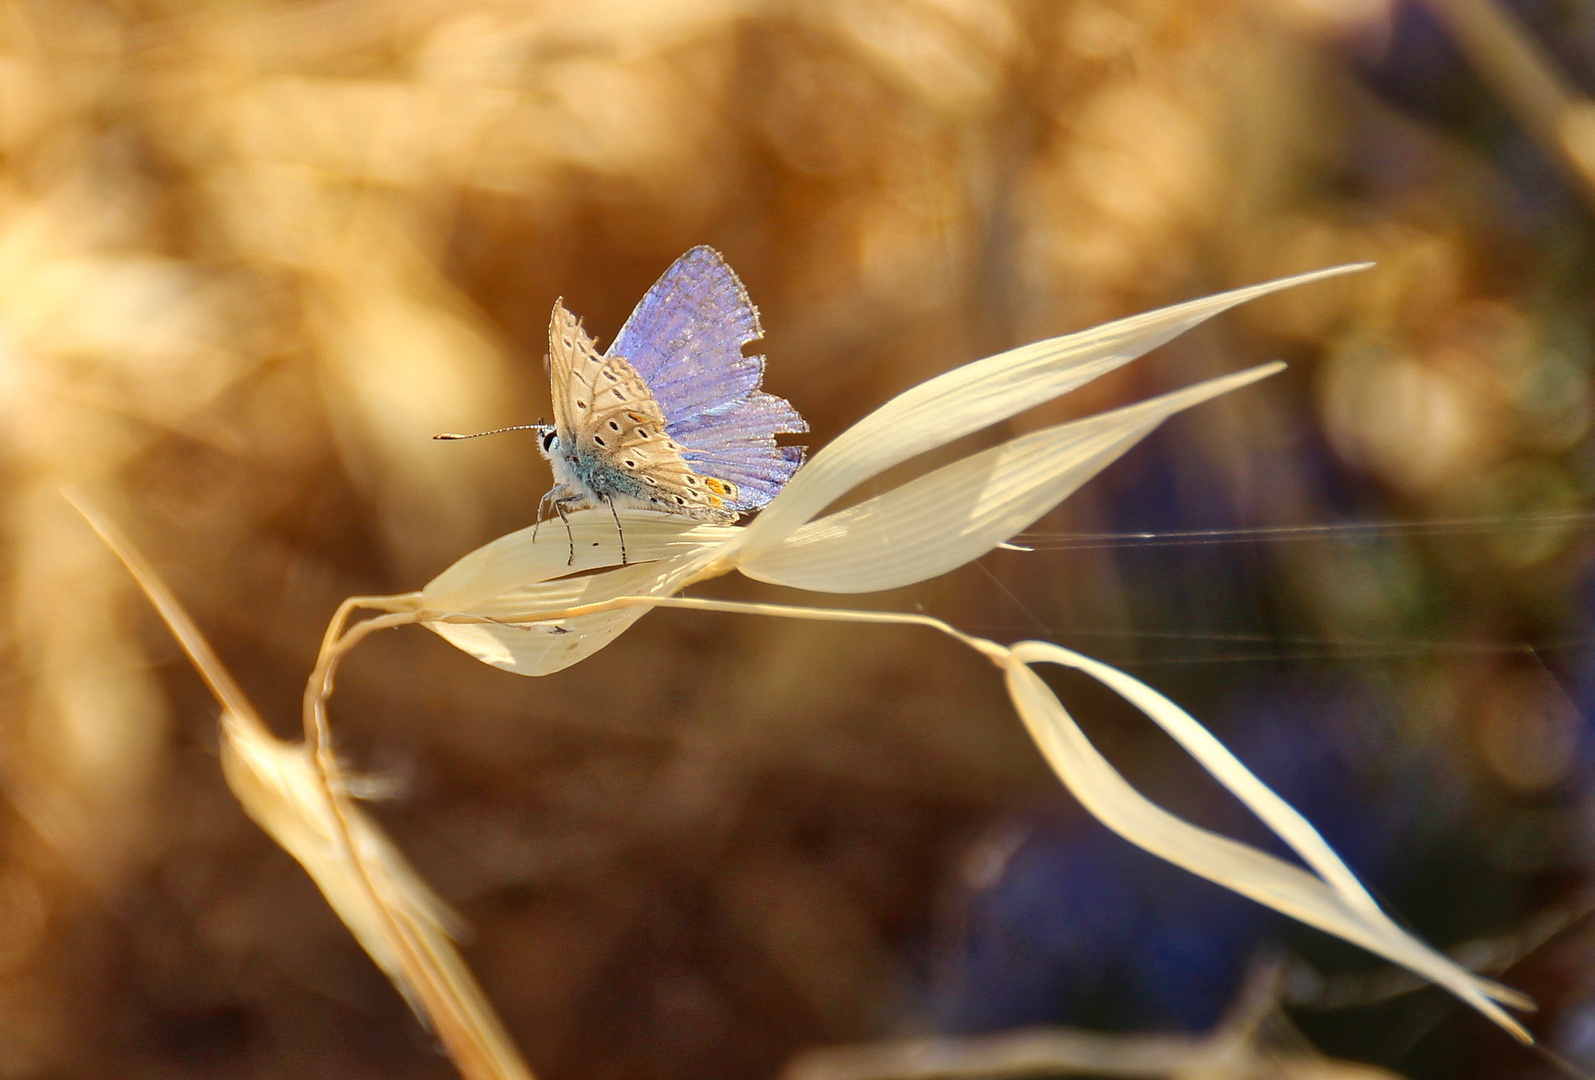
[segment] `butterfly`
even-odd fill
[[[520,426],[538,432],[540,451],[549,460],[555,483],[540,502],[538,521],[547,520],[550,507],[569,526],[568,511],[608,505],[620,530],[618,507],[659,511],[703,521],[727,523],[768,503],[803,463],[804,447],[777,445],[775,435],[805,433],[809,426],[789,401],[761,391],[764,357],[744,355],[741,347],[764,336],[757,311],[742,283],[717,250],[699,245],[678,258],[644,296],[604,354],[559,299],[550,320],[548,361],[555,423]],[[627,562],[621,530],[622,563]]]

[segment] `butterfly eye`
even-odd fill
[[[553,429],[544,434],[542,441],[543,451],[552,453],[557,445],[557,433]]]

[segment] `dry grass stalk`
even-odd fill
[[[687,520],[640,512],[621,513],[635,565],[620,565],[616,532],[605,510],[571,514],[570,531],[525,529],[466,556],[419,592],[380,601],[390,613],[361,624],[372,629],[413,620],[427,626],[484,661],[529,676],[556,671],[600,648],[649,608],[659,606],[792,618],[924,626],[945,633],[991,660],[1003,672],[1011,700],[1049,764],[1084,806],[1119,835],[1172,863],[1395,962],[1448,989],[1525,1042],[1531,1038],[1501,1007],[1533,1008],[1527,997],[1475,975],[1396,926],[1317,832],[1178,705],[1125,673],[1053,644],[1029,641],[1006,647],[926,616],[683,598],[675,595],[690,584],[737,570],[761,580],[832,593],[887,589],[933,577],[977,557],[1027,527],[1171,414],[1278,370],[1272,365],[1225,376],[1122,409],[1036,431],[959,460],[846,509],[819,517],[825,508],[873,476],[924,451],[1015,414],[1044,394],[1062,394],[1237,302],[1354,267],[1346,267],[1222,294],[978,361],[906,391],[838,437],[801,470],[752,525],[707,531]],[[1071,667],[1108,686],[1157,723],[1288,844],[1312,872],[1186,822],[1145,799],[1100,755],[1033,668],[1043,663]]]
[[[461,924],[349,795],[350,779],[338,767],[319,709],[331,687],[331,661],[318,669],[324,689],[308,721],[317,738],[296,745],[274,737],[161,578],[118,529],[81,496],[68,497],[129,570],[220,703],[224,771],[229,785],[251,818],[305,868],[344,923],[436,1034],[464,1076],[474,1080],[530,1080],[531,1075],[453,944]],[[323,655],[340,656],[336,641]],[[358,641],[370,630],[345,636]]]
[[[1549,156],[1563,164],[1585,201],[1595,206],[1595,102],[1579,92],[1511,11],[1492,0],[1425,0],[1446,26],[1479,74]]]
[[[789,1062],[781,1080],[955,1080],[1009,1077],[1085,1075],[1153,1080],[1395,1080],[1396,1074],[1365,1064],[1327,1058],[1302,1047],[1276,1048],[1265,1044],[1261,1036],[1266,1022],[1275,1016],[1279,999],[1280,968],[1271,964],[1258,967],[1222,1024],[1205,1036],[1159,1035],[1109,1035],[1067,1028],[1036,1028],[983,1036],[910,1039],[806,1052]]]

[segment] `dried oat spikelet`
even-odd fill
[[[1106,413],[1035,431],[951,463],[875,497],[819,518],[824,509],[869,479],[923,452],[1016,415],[1123,364],[1229,307],[1268,293],[1364,268],[1360,265],[1337,267],[1224,293],[1023,347],[958,368],[902,393],[847,431],[814,457],[748,527],[706,527],[658,514],[622,514],[633,565],[572,578],[563,529],[512,533],[463,558],[408,601],[416,619],[482,661],[528,676],[557,671],[603,647],[650,607],[665,606],[803,618],[925,625],[949,634],[987,656],[1002,672],[1013,704],[1054,771],[1086,808],[1121,836],[1170,862],[1414,971],[1445,987],[1525,1042],[1530,1036],[1500,1006],[1533,1007],[1523,995],[1476,976],[1395,925],[1308,821],[1259,781],[1188,713],[1138,680],[1074,652],[1041,641],[1002,646],[921,616],[677,598],[684,585],[734,570],[766,582],[831,593],[879,591],[926,580],[971,561],[1022,531],[1174,413],[1274,373],[1282,364],[1256,367]],[[1145,799],[1098,753],[1033,667],[1041,663],[1073,667],[1110,687],[1159,724],[1293,849],[1310,871],[1184,821]],[[590,511],[571,515],[578,569],[586,571],[620,563],[609,513]]]

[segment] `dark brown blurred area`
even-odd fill
[[[0,695],[0,1077],[448,1077],[453,1071],[299,869],[237,807],[216,762],[215,707],[118,566],[57,493],[62,484],[90,492],[140,540],[280,734],[289,734],[325,622],[345,595],[413,590],[475,545],[530,522],[549,477],[528,436],[441,445],[429,437],[548,415],[543,336],[556,295],[605,343],[660,271],[698,242],[723,250],[763,312],[769,388],[798,405],[820,445],[891,395],[948,367],[1007,347],[1219,289],[1338,262],[1378,259],[1372,272],[1266,300],[1018,422],[1030,427],[1280,356],[1289,373],[1185,417],[1037,527],[1052,533],[1561,516],[1564,524],[1455,537],[1274,547],[1247,562],[1239,594],[1196,592],[1174,546],[1144,575],[1108,549],[995,554],[981,567],[868,603],[925,611],[1004,639],[1049,635],[1133,669],[1224,731],[1224,701],[1305,656],[1313,680],[1379,693],[1382,746],[1433,762],[1451,818],[1401,834],[1397,862],[1434,867],[1401,909],[1439,945],[1509,928],[1580,883],[1588,866],[1580,648],[1590,484],[1590,224],[1578,181],[1521,132],[1420,8],[1393,0],[797,0],[791,3],[479,0],[8,0],[0,5],[0,466],[4,471],[4,674]],[[770,1077],[800,1048],[978,1021],[934,1006],[969,898],[1000,874],[1005,822],[1063,798],[985,665],[927,634],[665,611],[576,668],[535,682],[485,668],[417,629],[376,638],[345,667],[331,721],[349,758],[399,790],[375,811],[425,876],[476,928],[467,956],[534,1070],[547,1079]],[[1103,700],[1066,698],[1128,773],[1173,806],[1200,777]],[[1595,991],[1577,940],[1535,991],[1575,1005]],[[1476,1075],[1477,1062],[1402,1058],[1399,1037],[1363,1051],[1421,1075]],[[1439,857],[1458,829],[1483,839],[1460,871]],[[1259,661],[1233,663],[1232,629],[1254,635]]]

